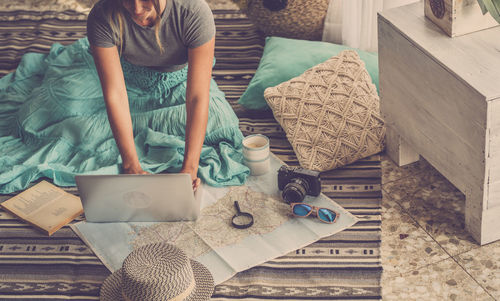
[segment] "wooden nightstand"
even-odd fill
[[[466,196],[466,228],[481,245],[500,239],[500,26],[458,37],[450,38],[433,23],[424,17],[423,2],[381,12],[378,17],[378,26],[381,111],[387,126],[387,154],[400,166],[416,161],[421,155]]]

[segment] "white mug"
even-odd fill
[[[268,172],[270,168],[270,157],[269,142],[269,138],[263,135],[259,134],[255,134],[247,136],[243,139],[243,150],[244,162],[250,169],[250,174],[255,176],[264,174]]]

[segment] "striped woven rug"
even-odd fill
[[[380,278],[382,270],[380,256],[381,218],[381,174],[380,157],[375,155],[345,167],[322,174],[322,191],[360,219],[356,225],[335,235],[321,240],[287,255],[240,273],[228,281],[216,287],[212,300],[381,300]],[[50,237],[45,236],[0,209],[0,300],[98,300],[99,286],[110,273],[67,225]],[[261,133],[271,138],[271,150],[289,165],[298,165],[296,158],[281,128],[274,119],[271,112],[254,112],[245,110],[236,103],[254,74],[263,51],[264,39],[245,16],[234,10],[213,10],[217,25],[215,79],[240,118],[240,127],[244,134]],[[0,77],[15,69],[23,53],[30,52],[47,52],[53,42],[68,44],[85,35],[85,15],[69,11],[13,11],[0,13]],[[9,199],[12,195],[0,195],[0,201]],[[73,187],[65,190],[76,194],[77,190]]]

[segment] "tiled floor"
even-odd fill
[[[383,300],[500,300],[500,241],[480,247],[464,229],[464,214],[465,196],[442,176],[427,162],[422,158],[418,162],[402,167],[397,167],[385,154],[382,158],[383,184],[382,262],[384,269],[382,280]]]

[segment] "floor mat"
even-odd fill
[[[381,300],[380,278],[382,271],[380,255],[381,219],[381,174],[380,157],[376,155],[338,169],[322,174],[322,191],[358,218],[359,222],[348,229],[281,257],[243,272],[216,287],[212,300],[255,300],[259,299],[278,300]],[[73,231],[66,225],[51,237],[47,237],[3,211],[0,211],[0,300],[98,300],[99,286],[110,273]],[[248,111],[238,105],[237,101],[246,88],[258,65],[263,50],[264,38],[242,13],[234,10],[216,9],[214,13],[217,29],[215,56],[217,60],[213,73],[215,79],[240,119],[240,127],[244,134],[261,133],[271,138],[271,151],[287,164],[297,166],[298,162],[282,130],[269,111],[264,113]],[[72,11],[20,10],[0,12],[0,77],[15,69],[23,53],[30,52],[47,52],[53,42],[68,44],[85,35],[85,15]],[[2,195],[0,200],[5,200],[13,195]],[[76,189],[69,187],[68,192],[76,193]]]

